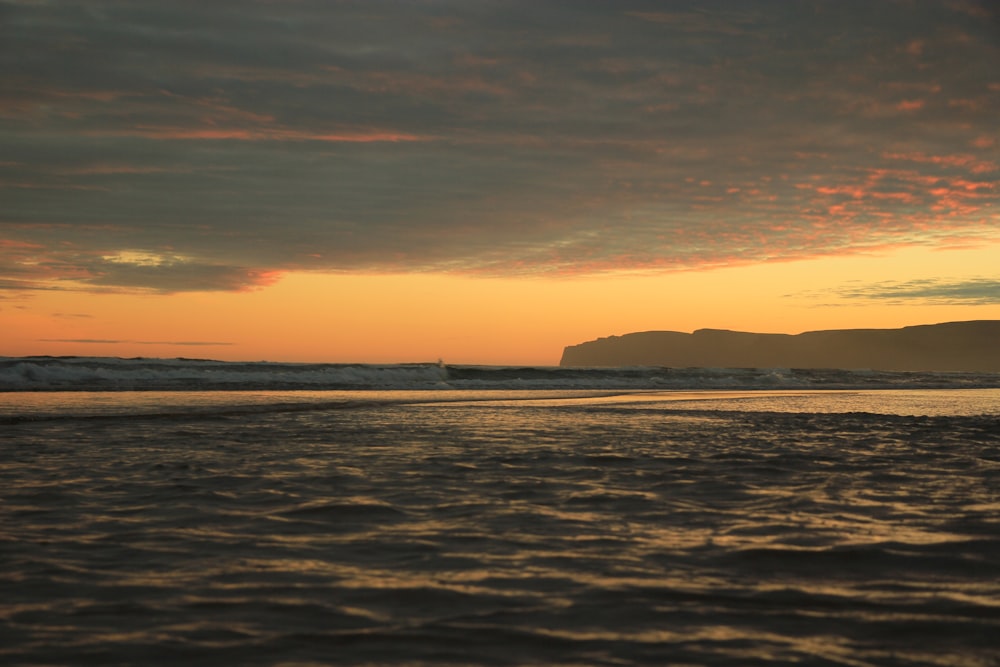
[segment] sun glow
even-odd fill
[[[100,256],[103,261],[115,264],[121,264],[142,267],[152,267],[167,266],[191,261],[191,258],[180,255],[173,254],[159,253],[136,250],[123,250],[118,252]]]
[[[861,255],[675,273],[639,274],[624,272],[572,278],[488,278],[436,274],[370,275],[291,272],[270,287],[244,292],[197,292],[166,295],[120,291],[113,293],[49,290],[20,293],[2,303],[0,323],[6,333],[3,354],[64,354],[106,356],[192,356],[239,360],[373,362],[432,361],[441,357],[451,363],[557,365],[563,347],[599,337],[648,330],[690,331],[705,327],[764,332],[796,333],[813,329],[891,327],[959,320],[1000,318],[1000,304],[858,299],[847,287],[891,281],[897,283],[938,275],[960,280],[994,276],[998,244],[948,250],[912,248]],[[120,253],[121,260],[135,263],[169,261],[169,257],[132,251]]]

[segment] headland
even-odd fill
[[[702,329],[689,333],[669,331],[648,331],[608,337],[569,346],[564,349],[560,365],[578,367],[643,366],[743,368],[829,368],[898,371],[945,371],[1000,372],[1000,320],[979,320],[903,327],[898,329],[850,329],[813,331],[797,334],[754,333],[715,329]]]

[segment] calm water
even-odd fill
[[[455,391],[0,393],[0,662],[7,664],[412,664],[997,665],[1000,652],[1000,389],[932,391],[740,392]]]

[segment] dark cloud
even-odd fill
[[[929,305],[1000,305],[1000,279],[981,277],[956,280],[941,278],[918,279],[906,281],[884,281],[872,283],[852,282],[833,290],[825,290],[791,293],[786,297],[807,299],[817,304],[833,305],[830,299],[879,302],[888,305],[918,304]]]
[[[841,298],[856,300],[874,300],[892,303],[910,303],[915,302],[954,305],[1000,305],[1000,279],[986,278],[975,278],[959,281],[951,281],[943,279],[927,279],[897,282],[884,282],[844,287],[836,291],[836,295]]]
[[[841,253],[889,243],[934,244],[949,236],[995,236],[1000,150],[995,114],[1000,105],[1000,43],[992,4],[975,2],[826,0],[811,2],[720,0],[712,2],[476,2],[437,0],[410,2],[259,1],[38,3],[0,0],[0,284],[111,287],[173,291],[246,289],[267,284],[281,271],[450,271],[496,274],[581,273],[620,268],[687,268]]]
[[[115,345],[124,344],[157,345],[188,346],[227,346],[234,345],[234,343],[228,342],[196,341],[154,341],[132,340],[106,339],[38,339],[38,342],[57,343],[92,344],[102,345],[111,344]]]
[[[274,281],[274,273],[214,264],[206,264],[180,257],[156,255],[141,253],[123,253],[118,256],[106,256],[88,265],[89,284],[125,287],[153,287],[163,292],[202,291],[236,291],[263,286]]]
[[[15,291],[34,291],[39,290],[54,289],[54,288],[35,282],[10,279],[0,279],[0,291],[4,291],[8,290]]]

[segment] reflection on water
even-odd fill
[[[581,395],[505,393],[415,394],[242,394],[178,395],[119,396],[118,417],[17,421],[0,426],[0,662],[15,664],[709,664],[994,665],[1000,646],[1000,419],[954,406],[951,415],[876,414],[935,405],[935,394],[873,395],[867,409],[823,410],[856,405],[870,392]],[[305,406],[312,401],[323,409],[263,409],[265,405]],[[39,412],[64,398],[40,395]],[[982,397],[964,393],[972,406]]]
[[[866,412],[875,414],[940,416],[945,415],[1000,415],[1000,389],[912,390],[893,389],[889,390],[758,390],[636,391],[570,396],[546,396],[520,393],[514,396],[492,396],[485,392],[476,396],[475,401],[487,400],[496,405],[514,405],[531,399],[541,406],[568,406],[584,402],[592,404],[634,404],[639,407],[662,409],[682,409],[686,410],[821,413],[839,413]]]
[[[716,392],[707,397],[700,396],[696,391],[675,399],[687,402],[686,408],[715,410],[820,413],[840,413],[863,412],[878,414],[939,416],[948,415],[1000,415],[1000,389],[932,390],[901,390],[824,390],[806,391]]]
[[[373,405],[454,403],[505,406],[527,404],[543,407],[571,406],[585,404],[655,404],[656,408],[721,411],[832,413],[864,412],[894,415],[1000,415],[1000,389],[886,390],[753,390],[725,391],[707,390],[685,391],[527,390],[440,390],[246,391],[32,392],[0,392],[0,417],[30,417],[120,415],[171,415],[219,411],[234,412],[271,412]]]
[[[352,407],[361,404],[403,404],[407,403],[500,400],[542,400],[555,397],[572,400],[609,395],[607,391],[586,390],[285,390],[211,390],[207,391],[82,391],[0,392],[0,417],[29,416],[168,415],[217,411],[236,412],[273,412],[300,407]]]

